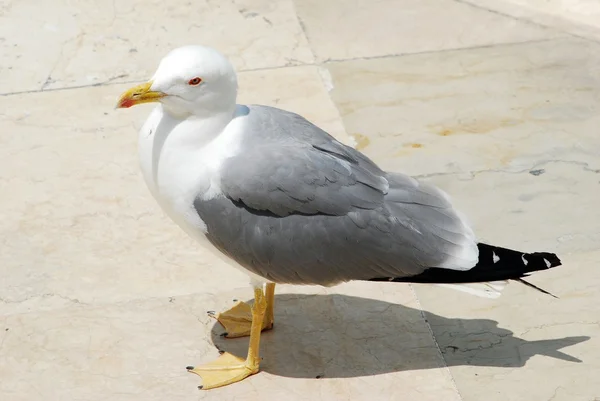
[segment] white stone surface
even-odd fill
[[[596,41],[600,39],[600,2],[596,0],[463,0],[464,2],[481,8],[517,18],[524,22],[528,21],[543,26],[562,30],[580,36],[592,38]]]
[[[273,2],[266,0],[247,0],[232,2],[202,1],[192,2],[184,0],[168,1],[151,0],[99,1],[88,0],[75,2],[64,0],[43,1],[29,0],[7,0],[0,9],[0,44],[3,60],[0,66],[0,93],[56,88],[144,79],[154,72],[156,59],[178,45],[200,42],[216,47],[227,54],[239,69],[252,69],[309,63],[313,61],[313,56],[296,17],[291,0]]]
[[[460,173],[500,168],[512,171],[534,168],[537,164],[559,159],[590,164],[589,168],[600,169],[600,162],[595,151],[600,145],[597,128],[600,124],[600,68],[600,46],[592,42],[576,39],[558,39],[552,41],[505,45],[485,48],[387,58],[380,60],[360,60],[327,64],[333,78],[332,96],[338,105],[349,133],[362,143],[361,148],[388,169],[400,169],[411,174]]]
[[[488,46],[500,43],[508,43],[547,39],[561,35],[558,31],[523,22],[452,0],[387,0],[375,1],[353,0],[296,0],[297,10],[317,59],[321,61],[427,52],[478,46]]]
[[[600,331],[599,174],[600,45],[596,41],[595,2],[495,0],[360,1],[266,0],[207,1],[7,1],[0,6],[0,401],[9,401],[246,400],[514,400],[590,401],[599,397]],[[251,296],[245,276],[198,247],[162,215],[141,181],[136,156],[136,134],[150,107],[113,111],[115,100],[124,88],[148,78],[165,51],[188,42],[210,44],[227,53],[240,70],[240,101],[274,105],[300,113],[345,142],[354,143],[384,167],[417,175],[444,188],[468,215],[481,240],[519,249],[557,251],[565,266],[532,276],[530,281],[560,296],[554,299],[512,282],[499,300],[481,299],[435,287],[350,282],[330,289],[283,286],[277,288],[275,329],[263,335],[262,372],[238,384],[210,391],[197,391],[200,380],[183,369],[215,358],[220,348],[243,356],[248,339],[221,339],[222,328],[205,314]]]

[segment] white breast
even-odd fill
[[[239,145],[243,131],[241,127],[242,119],[236,119],[228,123],[217,119],[193,119],[179,120],[165,113],[159,104],[153,111],[140,131],[139,138],[139,158],[144,179],[151,193],[168,216],[190,235],[199,240],[204,240],[204,236],[207,232],[207,227],[195,211],[193,204],[196,198],[209,198],[220,195],[220,168],[226,158],[233,156],[239,151]]]

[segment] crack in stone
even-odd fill
[[[535,163],[533,166],[514,171],[499,169],[489,169],[469,171],[445,172],[432,173],[416,175],[412,177],[419,179],[440,176],[465,175],[471,175],[465,181],[473,180],[477,175],[485,173],[494,173],[517,174],[528,173],[531,171],[539,170],[539,167],[549,164],[559,164],[561,163],[581,166],[583,170],[597,174],[600,173],[600,169],[594,169],[589,166],[589,163],[585,162],[570,160],[561,160],[558,159],[554,160],[545,160]]]
[[[0,297],[0,302],[7,304],[18,304],[32,300],[41,298],[45,298],[56,297],[73,303],[86,305],[76,298],[71,298],[57,294],[51,293],[45,293],[38,295],[31,295],[19,300],[11,300]]]
[[[555,399],[559,390],[562,389],[562,386],[558,386],[554,391],[553,395],[547,400],[550,401],[551,401]]]
[[[600,321],[595,322],[579,321],[573,321],[575,322],[553,323],[542,324],[540,325],[531,327],[518,335],[522,336],[534,330],[539,330],[550,327],[564,326],[571,325],[600,325]]]
[[[491,339],[489,345],[480,345],[474,348],[468,347],[464,347],[464,348],[452,345],[445,345],[441,353],[446,354],[449,349],[452,353],[461,352],[466,352],[479,351],[483,350],[490,349],[502,343],[506,337],[510,337],[513,333],[504,334],[500,334],[488,332],[478,332],[476,333],[469,333],[464,336],[460,336],[460,338],[468,337],[474,335],[482,335],[487,334],[496,336],[499,339],[492,341]]]

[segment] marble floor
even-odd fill
[[[71,1],[3,0],[0,9],[0,401],[273,400],[599,401],[600,397],[600,103],[600,0],[331,0]],[[245,276],[193,243],[163,215],[143,185],[137,162],[136,133],[151,107],[114,111],[115,100],[125,88],[149,78],[161,57],[171,48],[188,43],[208,44],[228,54],[239,71],[241,102],[269,104],[300,113],[345,142],[357,147],[387,169],[406,172],[444,188],[467,215],[481,240],[528,251],[557,251],[565,266],[534,275],[531,281],[559,296],[557,300],[513,282],[498,300],[484,299],[438,287],[353,282],[331,288],[279,286],[276,301],[276,328],[262,337],[263,371],[236,385],[209,391],[198,391],[199,379],[184,368],[216,358],[220,348],[243,356],[248,339],[222,339],[223,329],[206,314],[252,296]]]

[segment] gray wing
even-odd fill
[[[238,156],[229,160],[224,167],[221,182],[222,190],[231,198],[242,202],[249,207],[258,210],[267,210],[279,216],[284,216],[295,213],[310,214],[322,213],[333,215],[344,215],[354,209],[371,209],[382,206],[384,196],[388,190],[388,183],[384,172],[365,156],[342,144],[328,134],[298,115],[273,108],[260,107],[252,109],[249,125],[254,128],[246,137],[249,141],[243,145],[244,152]]]
[[[252,130],[247,136],[248,142],[242,144],[243,153],[227,160],[222,169],[221,188],[224,196],[208,200],[196,199],[195,208],[208,227],[208,238],[216,247],[249,270],[271,281],[282,283],[330,285],[343,281],[387,277],[402,277],[419,274],[427,267],[472,267],[476,262],[465,250],[465,244],[475,244],[470,231],[456,214],[446,196],[440,191],[404,175],[385,173],[361,153],[340,143],[326,133],[299,116],[276,109],[260,107],[251,109],[249,123]]]
[[[373,209],[382,206],[388,189],[388,182],[383,176],[367,169],[359,164],[347,161],[310,145],[287,145],[273,144],[251,148],[243,154],[228,161],[223,171],[221,188],[229,198],[238,201],[255,210],[268,211],[278,216],[285,216],[298,213],[311,215],[319,213],[338,216],[346,215],[349,211],[363,209]]]

